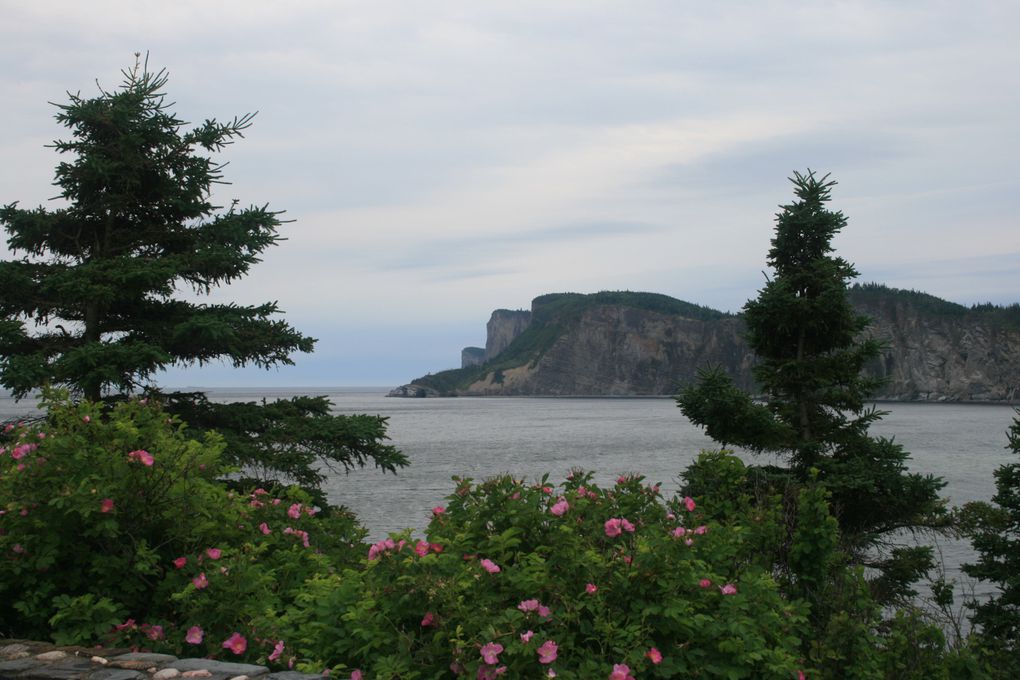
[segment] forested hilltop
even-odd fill
[[[543,295],[533,300],[531,310],[495,310],[487,326],[487,348],[464,348],[462,368],[426,375],[392,392],[396,396],[549,395],[671,395],[692,381],[701,367],[721,366],[741,388],[754,391],[753,354],[744,339],[743,317],[657,294],[632,292],[602,292],[588,295],[568,293]],[[866,332],[885,344],[880,359],[868,365],[868,373],[886,380],[875,396],[880,399],[938,401],[1016,401],[1020,396],[1020,305],[999,306],[987,304],[968,307],[921,292],[870,283],[851,287],[848,294],[855,308],[872,319]]]

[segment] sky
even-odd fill
[[[1014,45],[1020,5],[1014,1],[737,1],[731,2],[556,0],[390,2],[329,0],[241,1],[0,0],[0,204],[54,207],[53,171],[59,156],[45,145],[67,137],[52,117],[71,91],[91,96],[118,86],[138,51],[171,76],[166,90],[179,118],[193,122],[259,112],[245,138],[218,155],[230,185],[217,188],[213,199],[285,210],[282,240],[245,279],[215,292],[207,301],[251,304],[277,300],[289,323],[318,340],[314,354],[294,355],[295,366],[264,370],[221,365],[169,370],[159,378],[164,386],[279,386],[398,385],[430,372],[459,366],[461,348],[485,344],[485,324],[494,308],[529,308],[533,297],[552,292],[651,291],[734,312],[764,284],[765,259],[778,206],[793,198],[788,176],[809,168],[837,180],[831,205],[850,220],[834,246],[867,280],[922,291],[962,304],[1020,301],[1020,49]]]

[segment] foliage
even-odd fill
[[[251,496],[229,492],[217,478],[230,470],[222,464],[223,439],[213,434],[201,440],[185,435],[183,424],[155,405],[129,399],[108,410],[94,403],[68,404],[50,396],[48,419],[31,427],[11,427],[0,453],[0,635],[33,638],[51,637],[64,644],[128,639],[131,634],[183,651],[184,629],[200,619],[211,638],[221,640],[272,610],[285,608],[310,575],[350,563],[353,549],[364,534],[348,514],[339,512],[315,517],[306,495],[293,488],[274,497],[261,489]],[[193,581],[201,573],[209,585],[198,589]],[[174,564],[182,557],[187,566]]]
[[[327,472],[335,474],[371,463],[390,473],[409,462],[395,447],[385,444],[387,417],[360,414],[333,416],[329,411],[331,404],[325,397],[295,397],[262,404],[251,402],[217,403],[209,401],[202,393],[156,393],[152,395],[188,424],[188,431],[197,434],[209,430],[216,430],[226,441],[224,458],[227,463],[242,468],[248,486],[270,484],[282,477],[301,486],[313,494],[316,503],[324,507],[326,500],[320,489]]]
[[[977,563],[964,565],[963,569],[968,575],[994,584],[998,590],[997,594],[988,600],[975,604],[972,621],[980,630],[979,641],[1002,678],[1020,677],[1020,462],[1000,466],[995,473],[996,492],[991,503],[970,503],[964,509],[964,522],[978,557]],[[1007,432],[1008,446],[1014,454],[1020,454],[1020,414]]]
[[[0,263],[0,384],[19,398],[44,385],[59,385],[94,401],[107,394],[152,390],[151,378],[166,366],[225,361],[237,366],[269,367],[290,364],[292,352],[311,352],[315,343],[278,318],[277,305],[195,304],[179,298],[180,287],[204,294],[246,275],[264,250],[278,242],[279,214],[263,206],[218,208],[209,201],[213,184],[223,184],[222,167],[210,156],[244,135],[254,116],[249,114],[225,123],[209,120],[188,131],[165,99],[166,72],[151,73],[136,62],[119,89],[86,99],[74,93],[56,116],[73,138],[53,144],[59,153],[71,156],[56,167],[56,181],[66,208],[25,210],[12,203],[0,209],[0,222],[9,233],[8,246],[20,259]],[[297,481],[318,492],[317,461],[347,469],[370,460],[389,472],[407,461],[387,444],[382,420],[369,417],[330,416],[326,399],[285,400],[274,404],[213,407],[200,395],[193,394],[189,405],[182,394],[171,400],[175,410],[201,429],[223,426],[231,460],[260,471],[265,479]]]
[[[224,358],[237,365],[271,366],[290,363],[291,351],[311,351],[314,342],[273,317],[278,311],[274,303],[255,306],[193,304],[173,297],[181,284],[201,293],[244,276],[263,250],[277,242],[278,214],[260,206],[217,213],[209,198],[213,184],[222,183],[221,165],[199,152],[220,152],[251,125],[251,114],[223,123],[212,120],[183,133],[184,122],[173,114],[165,100],[166,71],[151,73],[135,64],[118,90],[87,99],[73,93],[68,104],[59,106],[58,122],[71,131],[72,140],[55,142],[55,150],[72,158],[57,165],[55,182],[68,205],[64,208],[24,210],[11,203],[0,210],[0,220],[10,234],[8,244],[13,253],[25,253],[20,260],[0,263],[0,286],[5,292],[0,311],[0,383],[19,397],[44,384],[64,385],[95,401],[108,388],[131,391],[167,364],[201,363]],[[25,322],[33,322],[39,331],[30,335]]]
[[[806,483],[815,470],[831,497],[832,512],[840,524],[842,546],[852,561],[879,569],[883,578],[875,583],[875,591],[885,599],[909,594],[909,585],[931,565],[927,551],[896,546],[893,538],[899,531],[944,525],[945,515],[938,493],[943,481],[906,471],[907,452],[891,440],[869,437],[867,430],[882,414],[867,406],[867,399],[878,383],[862,375],[862,369],[881,352],[876,340],[861,336],[868,320],[855,312],[847,297],[847,283],[858,274],[850,263],[833,255],[832,239],[847,223],[843,214],[826,209],[834,182],[808,174],[793,173],[796,201],[781,207],[767,261],[775,273],[758,295],[744,306],[748,343],[758,358],[753,373],[766,399],[762,404],[737,388],[721,369],[702,370],[699,382],[686,388],[676,400],[686,416],[717,441],[755,451],[779,454],[788,460],[787,483]]]
[[[358,668],[369,677],[446,677],[451,673],[468,677],[537,677],[552,669],[559,678],[607,678],[619,664],[628,666],[625,674],[644,677],[794,677],[802,666],[797,649],[806,630],[800,606],[784,600],[770,575],[751,561],[741,528],[705,523],[697,507],[678,497],[664,505],[656,487],[645,486],[641,477],[622,477],[612,489],[599,489],[586,474],[575,473],[559,492],[545,480],[530,486],[506,476],[476,484],[461,478],[446,507],[436,508],[424,541],[397,535],[372,547],[365,567],[314,580],[301,605],[287,616],[304,662],[299,667],[316,672],[325,666],[348,672]]]

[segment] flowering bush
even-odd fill
[[[248,496],[230,491],[218,479],[229,471],[220,463],[221,441],[213,434],[200,441],[184,436],[182,424],[155,406],[134,399],[108,409],[89,403],[73,405],[51,396],[47,419],[32,426],[11,426],[0,444],[0,635],[53,639],[61,643],[112,642],[168,651],[261,658],[275,647],[257,644],[252,628],[269,611],[283,610],[311,575],[360,560],[362,531],[347,512],[318,518],[306,495],[294,488],[274,494],[260,489]],[[254,638],[245,646],[232,634]],[[274,637],[272,630],[263,629],[263,638]]]
[[[461,478],[446,507],[435,509],[424,539],[396,535],[366,550],[364,568],[317,576],[279,625],[294,632],[288,643],[297,649],[301,667],[312,672],[332,667],[342,673],[363,672],[366,677],[439,677],[450,673],[475,678],[556,676],[561,678],[674,677],[697,672],[710,676],[795,678],[803,666],[798,649],[805,624],[802,607],[784,600],[769,574],[741,556],[741,532],[705,523],[693,499],[678,498],[664,504],[657,488],[644,485],[641,477],[622,477],[612,489],[600,489],[586,475],[576,474],[557,490],[545,481],[529,486],[507,476],[476,484]]]

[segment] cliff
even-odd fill
[[[557,294],[535,298],[531,311],[496,310],[490,318],[484,363],[425,376],[397,390],[393,394],[488,395],[670,395],[694,379],[699,367],[722,366],[742,389],[755,390],[751,373],[754,357],[744,341],[742,318],[654,293],[606,292],[591,295]],[[868,285],[853,288],[849,294],[854,305],[873,320],[867,331],[886,343],[884,354],[868,370],[888,380],[876,398],[904,400],[1005,401],[1020,399],[1020,306],[969,308],[916,292]]]

